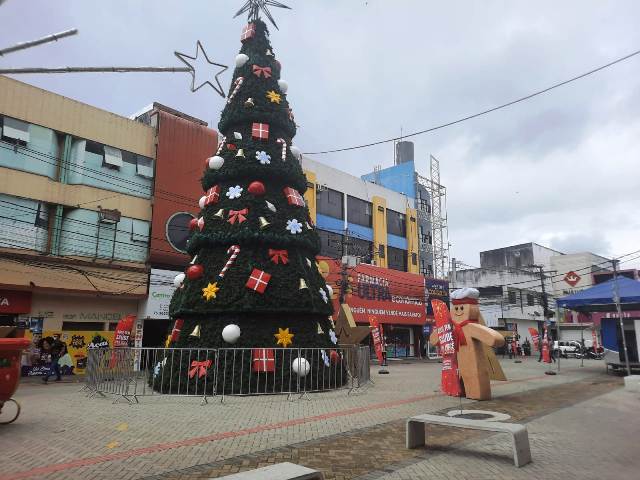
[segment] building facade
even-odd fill
[[[307,158],[303,158],[302,163],[307,178],[308,186],[305,199],[310,209],[311,217],[315,221],[321,241],[321,255],[334,258],[340,258],[344,256],[355,256],[365,263],[369,263],[385,268],[419,274],[419,257],[418,220],[413,198],[364,180]]]
[[[10,300],[0,312],[6,322],[37,317],[43,330],[80,330],[111,331],[122,316],[136,313],[138,300],[147,294],[147,260],[151,236],[153,184],[155,171],[155,134],[150,127],[0,75],[0,295]]]
[[[418,181],[418,175],[415,168],[413,142],[399,142],[396,146],[396,160],[394,166],[383,169],[377,169],[373,172],[362,176],[362,179],[368,181],[404,195],[413,200],[417,216],[418,248],[419,265],[418,272],[423,275],[433,277],[434,273],[433,232],[431,219],[432,211],[431,199],[428,191],[425,186]]]

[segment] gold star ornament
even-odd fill
[[[202,289],[203,293],[203,297],[208,301],[212,299],[212,298],[216,298],[219,288],[216,283],[209,283],[206,287]]]
[[[281,100],[281,95],[275,91],[271,90],[272,91],[268,91],[266,95],[269,100],[273,103],[280,104]]]
[[[281,345],[286,348],[289,345],[293,343],[292,341],[294,334],[289,332],[289,328],[284,329],[280,328],[278,329],[278,333],[274,334],[274,335],[277,340],[277,345]]]

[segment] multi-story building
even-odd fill
[[[0,311],[3,316],[42,317],[44,330],[111,330],[123,315],[137,312],[137,301],[147,295],[147,274],[146,263],[149,250],[155,158],[155,131],[150,127],[0,75],[0,295],[7,300]]]
[[[185,249],[189,222],[198,211],[198,199],[202,194],[199,179],[205,167],[204,160],[215,151],[218,135],[203,122],[156,103],[134,119],[125,118],[5,77],[0,76],[0,295],[0,321],[8,323],[23,319],[40,322],[39,328],[47,332],[101,332],[104,338],[126,314],[138,314],[137,340],[157,345],[165,335],[169,321],[166,305],[172,293],[163,290],[172,284],[173,276],[189,262]]]
[[[413,197],[405,195],[361,179],[307,158],[303,158],[302,164],[306,174],[309,187],[305,195],[312,217],[316,223],[321,242],[321,255],[336,258],[346,255],[358,257],[365,263],[371,263],[381,267],[419,274],[419,244],[416,212]]]
[[[377,184],[404,195],[413,200],[416,209],[417,219],[418,241],[419,273],[430,277],[434,276],[433,233],[431,218],[432,212],[431,198],[427,189],[423,183],[418,181],[418,175],[415,168],[414,155],[414,146],[412,142],[403,141],[396,144],[396,152],[395,165],[384,169],[380,168],[371,173],[362,176],[363,180]]]

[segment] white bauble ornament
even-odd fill
[[[333,297],[333,291],[332,287],[328,284],[326,284],[326,289],[328,293],[330,299],[331,298]]]
[[[311,367],[309,363],[305,358],[298,357],[293,360],[292,365],[292,369],[294,373],[296,373],[299,377],[303,377],[307,375],[310,371]]]
[[[215,157],[210,157],[208,161],[208,165],[210,169],[217,170],[219,169],[223,166],[224,162],[224,158],[220,156],[213,156]]]
[[[176,288],[177,288],[181,287],[185,279],[185,275],[184,273],[180,273],[174,277],[173,283]]]
[[[239,338],[241,334],[241,331],[238,325],[233,324],[229,324],[223,328],[222,333],[222,337],[225,342],[232,344],[236,343]]]
[[[299,147],[295,146],[296,145],[291,145],[290,150],[292,154],[296,159],[300,160],[302,157],[302,153]]]
[[[280,89],[283,94],[286,94],[288,89],[288,84],[286,81],[281,79],[282,80],[278,80],[278,84]]]
[[[199,202],[198,203],[200,208],[203,209],[205,207],[206,197],[207,196],[202,196],[199,200]]]
[[[237,68],[241,68],[242,67],[246,64],[249,59],[249,56],[241,53],[236,56],[235,63]]]

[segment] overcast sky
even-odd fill
[[[271,9],[281,30],[271,29],[271,40],[289,86],[288,96],[300,126],[295,143],[308,152],[361,144],[423,129],[489,108],[574,76],[640,49],[640,1],[527,1],[323,0],[282,0],[294,10]],[[430,153],[440,159],[442,180],[447,188],[451,255],[477,266],[480,251],[532,240],[565,252],[590,251],[612,257],[640,249],[640,56],[537,98],[455,126],[415,138],[417,170],[427,176]],[[194,53],[196,40],[201,39],[210,58],[233,66],[245,20],[231,18],[245,0],[121,0],[95,1],[7,0],[0,8],[0,47],[74,27],[80,30],[79,36],[0,58],[1,66],[181,66],[172,52]],[[224,100],[208,88],[190,94],[187,74],[85,74],[79,75],[19,76],[20,80],[125,116],[155,101],[208,121],[216,128]],[[389,144],[345,153],[313,156],[316,160],[358,175],[393,164],[393,146]],[[223,77],[225,90],[231,79],[230,69]]]

